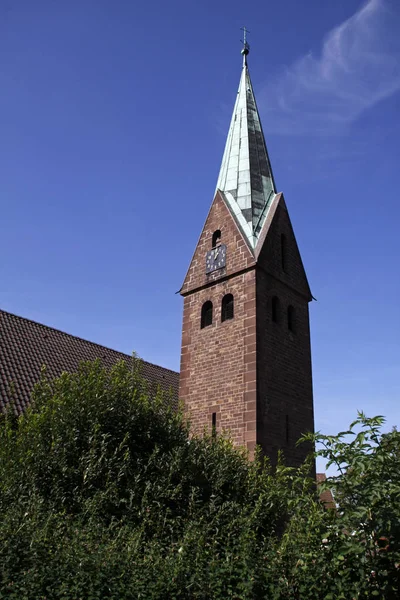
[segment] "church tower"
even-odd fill
[[[246,41],[242,50],[243,68],[214,198],[180,293],[184,299],[180,385],[180,395],[195,431],[201,433],[206,429],[219,431],[228,430],[236,444],[247,446],[251,454],[258,443],[274,464],[279,448],[283,451],[288,465],[297,466],[303,461],[309,449],[295,444],[300,435],[314,429],[309,318],[308,304],[312,297],[283,194],[277,192],[248,69],[247,58],[249,47]]]

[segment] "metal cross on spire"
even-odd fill
[[[250,49],[250,47],[247,41],[247,33],[250,33],[248,29],[245,26],[240,29],[244,32],[243,35],[243,40],[241,40],[243,44],[243,49],[242,47],[241,54],[243,55],[244,59],[244,64],[246,64],[246,57],[249,53]]]
[[[240,82],[219,175],[216,188],[224,193],[226,201],[250,244],[254,249],[260,237],[260,233],[264,225],[269,208],[276,195],[276,190],[268,154],[246,59],[250,49],[247,40],[248,29],[243,26],[243,65]]]

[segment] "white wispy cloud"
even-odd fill
[[[355,14],[328,33],[323,42],[319,56],[310,53],[302,57],[278,76],[275,82],[269,81],[259,96],[259,107],[265,115],[269,133],[292,134],[331,134],[341,131],[367,109],[400,90],[400,9],[399,0],[368,0]]]

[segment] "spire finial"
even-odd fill
[[[243,56],[243,64],[247,66],[247,62],[246,58],[249,53],[250,49],[250,47],[247,41],[247,33],[249,33],[249,31],[245,26],[240,29],[244,32],[243,35],[243,40],[241,40],[243,44],[243,49],[242,47],[241,53]]]

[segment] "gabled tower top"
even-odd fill
[[[217,184],[217,189],[224,193],[226,200],[248,240],[251,247],[255,248],[269,207],[276,194],[276,189],[257,107],[247,64],[247,58],[250,49],[247,40],[248,30],[244,27],[243,47],[241,51],[243,58],[243,64],[242,73]]]

